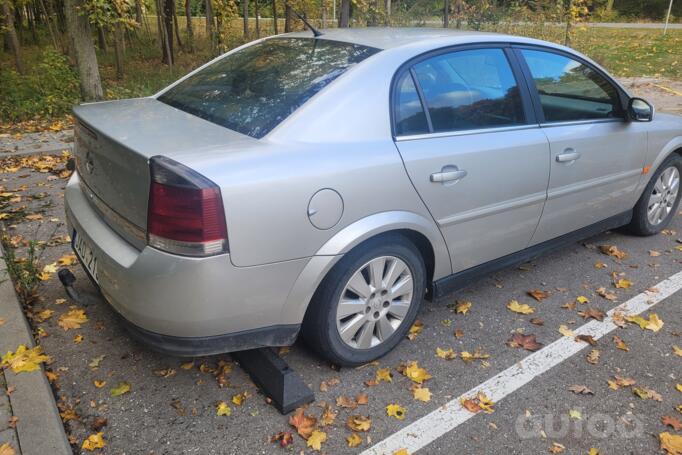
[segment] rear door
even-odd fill
[[[544,48],[526,47],[515,50],[526,73],[534,96],[542,129],[549,139],[551,151],[548,198],[537,230],[531,244],[540,243],[598,222],[632,209],[637,199],[635,189],[641,178],[646,149],[645,124],[627,121],[620,90],[605,74],[577,56]]]
[[[549,148],[547,139],[536,123],[525,87],[518,83],[519,71],[509,49],[504,46],[463,47],[439,51],[412,62],[397,75],[393,98],[393,112],[396,143],[413,184],[438,224],[447,242],[454,273],[520,250],[527,246],[537,225],[545,201],[549,172]]]

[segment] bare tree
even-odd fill
[[[212,51],[215,47],[214,21],[214,17],[211,0],[205,0],[206,10],[206,33],[210,40]]]
[[[277,9],[276,0],[272,0],[273,19],[274,33],[275,35],[278,34],[278,22]]]
[[[450,1],[448,0],[444,0],[443,17],[443,27],[448,29],[449,25]]]
[[[175,1],[172,1],[172,15],[175,33],[176,38],[178,46],[178,47],[183,48],[183,44],[181,40],[180,33],[179,25],[176,6]]]
[[[193,25],[192,20],[190,0],[185,0],[185,13],[187,24],[187,43],[189,52],[194,52],[194,46],[193,44],[194,40]]]
[[[259,4],[258,0],[254,0],[255,16],[256,37],[260,39],[260,27],[259,8]]]
[[[284,29],[285,33],[291,32],[292,30],[292,13],[291,8],[288,2],[286,0],[285,2],[285,24]]]
[[[173,25],[173,0],[157,0],[157,6],[159,25],[159,32],[161,40],[162,54],[163,52],[162,62],[172,67],[174,60]]]
[[[10,0],[0,0],[2,3],[2,14],[4,18],[6,42],[14,56],[16,69],[19,74],[25,74],[25,70],[21,54],[21,49],[14,25],[14,15],[10,4]]]
[[[87,18],[79,13],[83,6],[82,0],[64,0],[67,30],[70,37],[73,51],[77,64],[80,82],[81,95],[85,101],[99,100],[103,98],[103,93],[98,65],[94,45],[91,34],[90,25]]]
[[[345,28],[349,27],[350,17],[350,0],[341,0],[340,9],[340,14],[338,22],[338,28]]]

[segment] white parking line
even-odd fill
[[[414,453],[465,422],[476,415],[463,408],[460,403],[460,398],[473,396],[482,391],[494,402],[498,402],[525,385],[538,376],[566,360],[590,345],[583,342],[576,342],[573,338],[562,337],[495,376],[412,423],[361,453],[361,455],[390,455],[402,448],[407,449],[409,453]],[[602,322],[594,320],[583,325],[574,331],[576,335],[590,335],[596,340],[606,335],[617,328],[612,319],[614,312],[619,311],[625,316],[637,315],[648,310],[682,288],[682,272],[678,272],[650,289],[654,291],[641,293],[609,311]]]

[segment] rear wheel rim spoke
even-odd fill
[[[647,207],[647,219],[651,225],[656,226],[660,224],[667,219],[672,210],[678,195],[680,180],[680,174],[676,166],[670,166],[661,173],[657,179],[648,200]]]

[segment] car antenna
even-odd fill
[[[296,17],[300,19],[312,32],[314,36],[314,37],[318,37],[324,34],[310,24],[305,17],[300,14],[290,6],[288,2],[284,2],[289,7]]]

